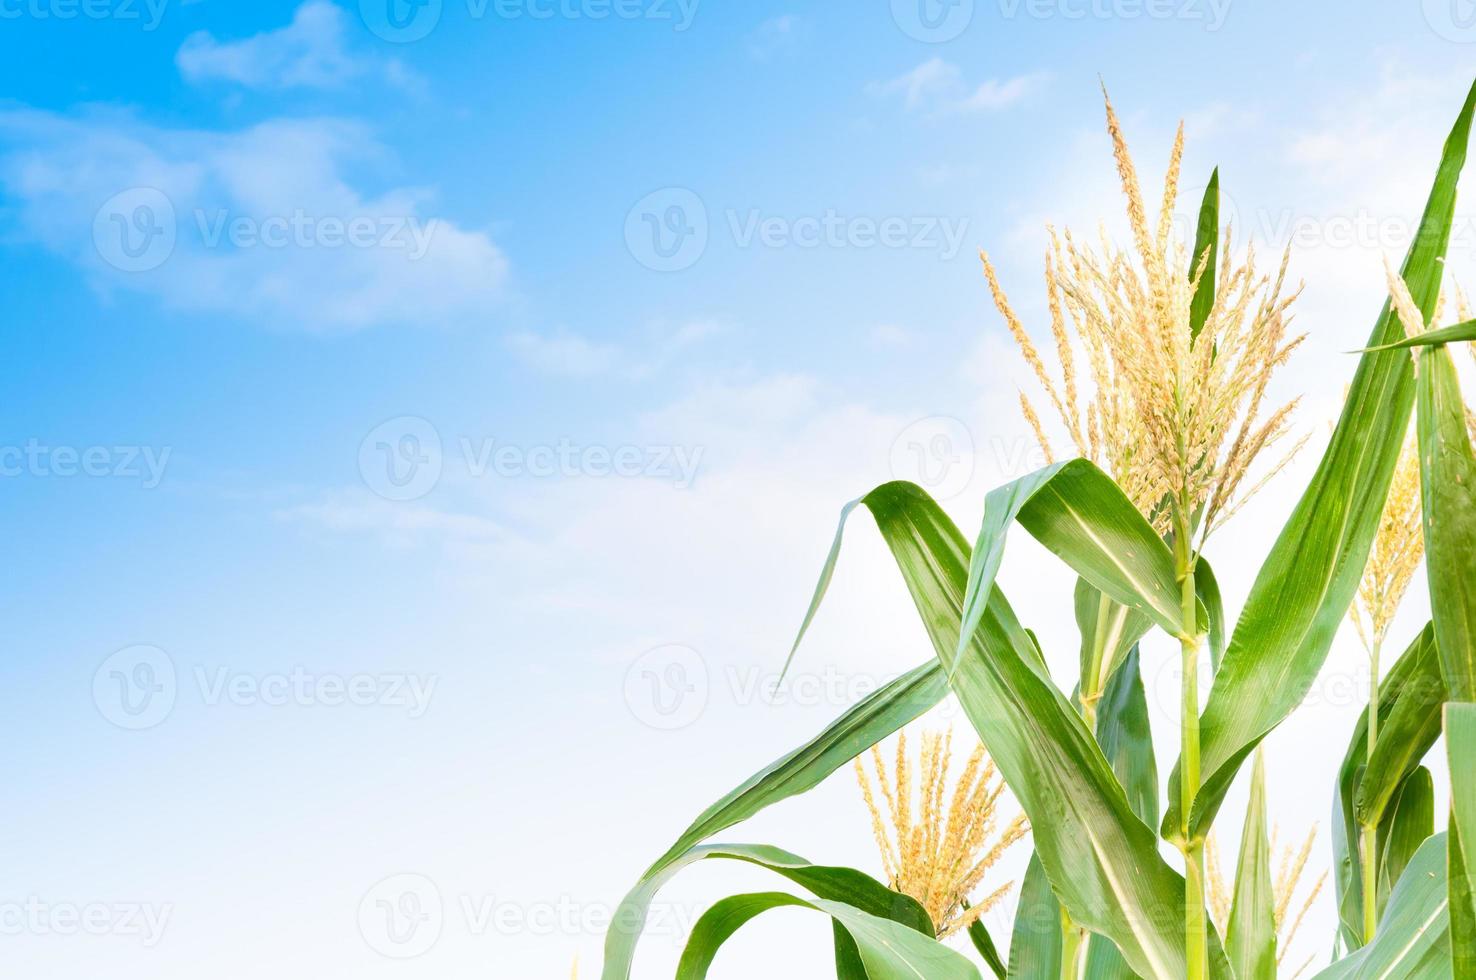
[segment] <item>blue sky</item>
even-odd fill
[[[1282,384],[1306,395],[1301,427],[1319,437],[1381,297],[1380,263],[1419,206],[1476,48],[1459,0],[1280,4],[1247,0],[981,0],[941,9],[944,37],[927,40],[911,4],[443,0],[419,9],[415,41],[385,29],[383,1],[227,4],[217,0],[20,0],[0,4],[0,238],[9,323],[0,340],[10,395],[0,432],[0,521],[12,558],[0,575],[7,644],[4,714],[13,752],[0,901],[172,910],[157,944],[116,927],[99,936],[9,933],[7,957],[28,975],[146,977],[352,971],[361,976],[563,976],[576,953],[593,973],[598,928],[479,928],[464,908],[599,910],[709,801],[840,711],[857,692],[924,659],[926,646],[879,548],[859,530],[800,673],[813,688],[776,707],[754,693],[780,666],[841,504],[878,481],[942,471],[941,496],[969,531],[986,489],[1033,463],[1013,402],[1024,377],[984,292],[975,251],[988,246],[1023,313],[1038,315],[1042,226],[1120,220],[1097,85],[1107,82],[1150,184],[1160,176],[1176,121],[1187,120],[1186,187],[1219,165],[1242,229],[1269,251],[1291,242],[1308,348]],[[744,832],[835,864],[873,861],[851,787],[841,778]],[[1333,694],[1290,723],[1272,780],[1288,827],[1326,819],[1328,786],[1307,787],[1300,760],[1327,772],[1356,705]],[[354,919],[376,883],[401,873],[434,882],[445,903],[441,937],[414,960],[382,956]],[[1289,506],[1295,475],[1258,499],[1217,564],[1238,597]],[[825,961],[822,929],[784,916],[739,941],[715,976],[748,976],[777,937]],[[139,731],[113,696],[141,664],[173,674],[172,707]],[[705,695],[675,729],[642,698],[646,679],[702,675]],[[677,913],[711,900],[744,874],[700,871],[674,890]],[[1065,665],[1074,646],[1045,587],[1027,600]],[[669,974],[677,940],[657,936],[637,976]],[[1070,588],[1022,541],[1016,574]],[[1331,659],[1332,676],[1357,677],[1356,643]],[[303,675],[317,679],[306,696],[265,704]],[[356,678],[374,688],[368,704],[340,703]],[[1470,272],[1469,221],[1450,264]],[[677,251],[661,272],[651,222]]]

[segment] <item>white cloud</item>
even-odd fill
[[[805,33],[806,24],[804,20],[794,14],[786,14],[771,18],[763,22],[752,34],[749,41],[749,52],[753,58],[763,61],[775,56],[792,52],[797,48]]]
[[[412,547],[430,540],[469,542],[483,542],[504,539],[508,534],[500,525],[481,516],[444,511],[418,503],[393,502],[377,497],[365,490],[330,492],[318,501],[280,509],[276,513],[277,519],[314,524],[336,532],[349,533],[372,533],[388,546],[398,548]]]
[[[1018,102],[1040,86],[1047,77],[1040,73],[1027,74],[1005,79],[991,79],[976,85],[967,84],[958,65],[934,57],[908,72],[886,82],[872,83],[866,88],[871,95],[882,97],[901,95],[906,109],[934,114],[991,111],[1002,109]]]
[[[314,329],[353,329],[388,323],[433,324],[482,316],[502,295],[508,260],[490,237],[430,212],[434,196],[427,188],[395,187],[372,194],[357,190],[350,174],[370,169],[388,151],[362,125],[335,119],[275,119],[238,131],[181,130],[152,126],[117,110],[85,110],[69,116],[30,108],[0,112],[0,186],[11,199],[20,234],[81,265],[102,291],[129,290],[156,296],[170,309]]]
[[[725,331],[724,325],[714,320],[692,320],[674,327],[658,324],[650,325],[640,336],[615,339],[596,339],[562,328],[541,332],[526,329],[513,332],[506,338],[509,348],[527,365],[544,373],[572,377],[589,377],[610,375],[636,380],[648,378],[667,368],[680,355]]]
[[[187,37],[176,56],[177,65],[186,81],[197,84],[215,81],[227,82],[254,89],[281,90],[296,88],[340,88],[347,83],[373,73],[381,74],[386,80],[401,87],[417,85],[419,81],[399,62],[351,52],[346,43],[347,14],[328,0],[310,0],[299,7],[289,25],[236,41],[221,41],[207,31],[198,31]]]
[[[912,333],[905,328],[894,324],[879,324],[871,327],[867,332],[867,340],[873,347],[884,348],[898,348],[910,345],[913,339]]]

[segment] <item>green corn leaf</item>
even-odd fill
[[[1035,653],[1000,589],[991,587],[969,645],[954,664],[950,686],[1029,819],[1037,854],[1053,891],[1074,922],[1115,942],[1132,968],[1143,976],[1179,980],[1185,972],[1183,931],[1169,911],[1183,906],[1184,880],[1160,857],[1154,832],[1136,816],[1100,748],[1071,705],[1034,661]],[[864,497],[895,559],[941,660],[954,657],[968,580],[969,548],[962,535],[934,501],[915,485],[893,482]],[[1212,975],[1229,976],[1222,952],[1215,948]]]
[[[1366,782],[1369,803],[1364,808],[1371,821],[1383,821],[1388,798],[1430,749],[1439,730],[1440,704],[1445,696],[1432,625],[1427,625],[1382,679],[1379,704],[1380,748],[1374,773],[1369,774],[1366,755],[1368,719],[1366,708],[1355,727],[1340,769],[1333,827],[1334,875],[1342,937],[1348,949],[1356,949],[1363,943],[1363,879],[1359,847],[1361,830],[1356,802]],[[1417,708],[1429,713],[1422,721]]]
[[[1454,952],[1454,980],[1470,980],[1476,976],[1476,880],[1472,879],[1476,871],[1476,704],[1450,703],[1445,708],[1445,731],[1451,776],[1451,840],[1449,860],[1452,945]]]
[[[1408,355],[1383,351],[1362,356],[1329,446],[1313,478],[1258,575],[1234,631],[1201,720],[1201,778],[1187,822],[1191,835],[1201,836],[1211,824],[1239,768],[1254,747],[1296,707],[1319,672],[1361,578],[1402,445],[1415,395]],[[1457,181],[1465,160],[1476,90],[1474,85],[1451,133],[1422,221],[1402,270],[1414,298],[1428,317],[1437,301],[1442,262],[1450,234]],[[1170,804],[1163,823],[1164,835],[1176,840],[1187,820],[1179,811],[1181,766],[1175,766],[1168,795]],[[1399,340],[1403,329],[1386,304],[1369,341],[1370,346]]]
[[[908,896],[893,891],[864,873],[849,868],[816,866],[789,852],[766,845],[722,844],[694,847],[675,858],[666,859],[661,870],[644,878],[618,908],[607,935],[603,980],[625,980],[629,977],[635,948],[650,905],[658,891],[682,869],[702,860],[732,860],[757,865],[780,875],[816,894],[819,898],[836,901],[897,923],[902,928],[933,937],[933,924],[923,907]]]
[[[1396,791],[1378,831],[1379,883],[1378,909],[1385,908],[1390,893],[1418,849],[1435,831],[1435,808],[1433,779],[1429,769],[1419,766],[1409,775]]]
[[[1145,690],[1142,682],[1139,649],[1134,644],[1120,668],[1111,678],[1098,707],[1096,730],[1098,744],[1125,792],[1132,811],[1149,827],[1156,824],[1160,808],[1157,770],[1152,741]]]
[[[1381,704],[1378,743],[1372,758],[1368,760],[1354,799],[1355,818],[1363,826],[1376,826],[1382,819],[1395,791],[1418,765],[1441,733],[1441,707],[1447,696],[1440,669],[1440,659],[1433,628],[1428,625],[1405,656],[1412,656],[1411,673],[1390,693],[1388,710]],[[1382,690],[1379,700],[1385,700]]]
[[[1211,565],[1207,559],[1201,557],[1195,562],[1196,594],[1208,620],[1207,639],[1213,670],[1217,672],[1224,655],[1226,644],[1226,627],[1224,607],[1219,585]]]
[[[1079,459],[1047,467],[992,491],[986,499],[985,515],[970,564],[961,630],[955,641],[953,660],[961,658],[984,617],[1003,558],[1008,528],[1016,521],[1094,587],[1114,601],[1144,615],[1175,636],[1183,631],[1172,553],[1123,492],[1106,474],[1087,460]]]
[[[1451,943],[1452,947],[1451,974],[1453,980],[1472,980],[1476,975],[1476,892],[1471,875],[1470,849],[1464,845],[1466,831],[1453,821],[1451,828],[1450,848],[1447,871],[1449,875],[1448,898],[1451,905]]]
[[[1062,911],[1047,879],[1038,855],[1033,853],[1020,887],[1019,899],[1009,949],[1007,976],[1010,980],[1030,980],[1059,977],[1061,973],[1062,943]]]
[[[1152,620],[1144,614],[1114,602],[1084,579],[1078,579],[1074,597],[1076,618],[1081,638],[1080,657],[1080,691],[1100,694],[1105,691],[1126,656],[1152,627]]]
[[[1149,827],[1156,825],[1159,809],[1157,768],[1153,749],[1146,697],[1141,677],[1139,649],[1135,644],[1110,680],[1098,706],[1096,732],[1098,743],[1124,789],[1133,812]],[[1131,980],[1136,976],[1114,944],[1104,936],[1092,935],[1088,941],[1083,980]]]
[[[1424,347],[1466,341],[1476,340],[1476,320],[1469,320],[1425,333],[1415,337],[1407,337],[1397,342],[1368,348],[1361,352],[1394,350]]]
[[[947,693],[947,683],[937,662],[919,666],[883,686],[845,712],[814,739],[754,775],[703,812],[667,852],[645,873],[647,878],[657,875],[671,862],[697,844],[749,818],[769,806],[811,790],[838,769],[937,705]]]
[[[855,941],[839,922],[833,920],[832,929],[837,980],[868,980],[866,968]]]
[[[925,977],[940,980],[981,980],[977,969],[967,959],[932,938],[841,902],[821,899],[806,900],[780,891],[729,896],[713,905],[696,923],[677,969],[676,980],[703,980],[723,943],[759,914],[776,908],[793,907],[809,909],[829,915],[853,940],[868,980],[918,980]]]
[[[1196,287],[1191,306],[1191,336],[1197,339],[1214,305],[1218,264],[1219,222],[1219,168],[1215,168],[1205,191],[1198,216],[1196,238],[1190,264],[1189,274],[1192,280],[1204,260],[1204,270]]]
[[[1430,838],[1419,850],[1395,886],[1373,942],[1317,974],[1317,980],[1451,980],[1451,947],[1447,895],[1446,836],[1442,834]]]
[[[1006,980],[1006,968],[988,930],[981,921],[976,919],[968,928],[968,935],[975,949],[998,980]]]
[[[1267,802],[1263,753],[1257,751],[1253,765],[1251,791],[1236,872],[1230,922],[1227,929],[1226,950],[1237,980],[1277,980],[1277,941],[1275,919],[1275,900],[1271,872],[1271,848],[1267,823]]]
[[[1090,935],[1088,939],[1085,963],[1080,980],[1136,980],[1138,974],[1133,971],[1115,945],[1101,935]]]
[[[1429,347],[1419,353],[1418,386],[1418,432],[1428,580],[1432,613],[1447,686],[1454,701],[1476,702],[1476,589],[1470,588],[1470,572],[1476,551],[1476,461],[1469,439],[1465,407],[1451,354],[1445,347]]]

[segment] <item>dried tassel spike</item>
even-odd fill
[[[895,890],[913,897],[927,910],[940,940],[966,928],[1008,892],[1010,885],[999,887],[978,903],[969,897],[1008,849],[1028,835],[1028,824],[1023,815],[1015,816],[1001,832],[993,832],[999,818],[998,804],[1006,787],[980,744],[973,748],[958,780],[949,780],[953,752],[951,735],[924,733],[914,759],[907,751],[905,734],[900,737],[895,779],[888,781],[878,748],[870,753],[875,776],[885,798],[898,801],[887,815],[879,808],[863,756],[856,760],[855,768],[889,884]],[[886,817],[891,816],[890,834]]]

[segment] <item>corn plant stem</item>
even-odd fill
[[[1363,921],[1364,943],[1373,942],[1377,927],[1377,825],[1363,824],[1360,829],[1360,856],[1362,875]],[[1366,761],[1372,761],[1378,738],[1379,684],[1381,638],[1375,637],[1370,650],[1370,699],[1368,711]]]
[[[1080,980],[1082,953],[1085,946],[1086,931],[1074,923],[1067,911],[1063,908],[1061,912],[1062,942],[1060,980]]]
[[[1185,508],[1179,508],[1174,538],[1176,569],[1181,588],[1182,703],[1181,708],[1182,758],[1180,789],[1182,851],[1185,862],[1185,945],[1187,980],[1206,980],[1208,973],[1208,935],[1205,899],[1206,884],[1204,869],[1203,840],[1191,838],[1190,823],[1193,804],[1200,781],[1200,742],[1198,676],[1199,647],[1197,601],[1194,570],[1195,559],[1190,542],[1191,531]]]

